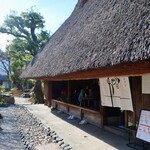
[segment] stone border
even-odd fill
[[[41,145],[45,145],[51,143],[55,143],[59,145],[61,149],[66,150],[71,150],[73,149],[70,145],[65,143],[63,139],[54,131],[49,128],[51,127],[48,127],[45,125],[34,115],[24,106],[18,106],[18,111],[20,111],[20,113],[16,113],[15,115],[17,124],[17,128],[21,138],[24,145],[24,149],[27,150],[36,150],[36,146]]]

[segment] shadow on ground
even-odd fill
[[[82,124],[84,125],[79,124],[79,122],[82,121],[77,118],[71,120],[67,119],[69,115],[63,112],[58,113],[58,110],[57,109],[53,109],[52,108],[51,113],[65,121],[76,127],[77,127],[82,130],[89,134],[114,147],[119,150],[132,150],[133,148],[133,144],[129,146],[128,144],[128,142],[129,144],[128,139],[122,137],[109,132],[104,129],[97,127],[88,123],[86,124]],[[142,150],[142,147],[140,146],[136,146],[136,150]]]

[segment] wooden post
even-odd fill
[[[102,127],[103,128],[105,124],[106,120],[105,107],[101,106],[100,109],[99,113],[101,114],[101,122],[100,127]]]
[[[130,84],[131,90],[132,100],[133,104],[134,112],[131,113],[130,111],[130,117],[133,124],[133,125],[137,125],[135,124],[137,123],[140,112],[140,111],[142,108],[142,87],[141,76],[135,76],[137,77],[132,77],[128,78],[130,79]]]
[[[71,98],[71,82],[69,80],[67,83],[67,93],[68,101],[70,104]]]
[[[50,81],[44,81],[44,95],[46,100],[44,101],[46,101],[46,105],[49,107],[51,107],[52,91],[52,82]]]
[[[51,100],[52,102],[52,81],[49,81],[48,84],[48,107],[51,107],[52,104]]]
[[[128,127],[128,111],[126,109],[124,113],[125,117],[124,119],[125,123],[125,127]]]
[[[44,81],[44,97],[45,105],[47,105],[48,101],[47,103],[48,99],[48,91],[47,93],[48,87],[48,81]]]

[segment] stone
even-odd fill
[[[57,143],[58,141],[62,141],[63,139],[64,138],[57,137],[56,139]]]
[[[57,135],[53,135],[52,138],[55,139],[59,136],[56,134]]]
[[[57,141],[53,139],[52,141],[53,143],[57,143]]]
[[[59,141],[58,144],[60,146],[65,143],[63,141]]]
[[[68,146],[69,146],[69,144],[65,144],[65,143],[61,145],[61,148],[65,149],[64,148]]]
[[[68,144],[64,144],[63,139],[64,138],[59,137],[56,132],[52,130],[48,127],[46,126],[38,119],[27,110],[23,107],[18,107],[18,108],[15,114],[17,125],[17,130],[19,135],[22,140],[24,147],[24,149],[34,150],[37,145],[39,145],[43,144],[43,145],[51,143],[58,143],[57,146],[63,145],[63,147],[67,147],[70,145]]]
[[[64,147],[64,150],[71,150],[73,148],[69,146],[66,147]]]
[[[4,102],[7,104],[14,104],[15,102],[15,101],[14,97],[10,96],[4,96]]]
[[[48,143],[52,142],[52,140],[53,139],[49,138],[47,140]]]

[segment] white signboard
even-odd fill
[[[150,143],[150,111],[144,110],[142,110],[141,113],[138,127],[136,135],[136,137],[140,139]]]
[[[129,110],[133,111],[132,101],[130,89],[129,81],[128,77],[112,77],[110,78],[100,78],[100,85],[101,101],[101,105],[104,106],[115,107],[119,107],[123,110]]]
[[[142,93],[145,94],[150,94],[150,75],[148,76],[142,76]]]

